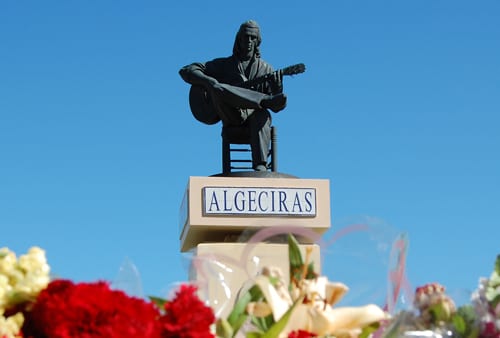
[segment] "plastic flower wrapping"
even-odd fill
[[[275,266],[263,264],[254,256],[244,257],[252,267],[246,267],[246,280],[239,289],[237,295],[231,295],[227,282],[216,269],[230,271],[223,257],[212,257],[202,264],[213,267],[203,273],[204,279],[181,283],[167,299],[157,297],[141,298],[113,288],[109,282],[75,283],[69,280],[59,279],[51,280],[44,250],[34,247],[18,258],[7,248],[0,249],[0,338],[139,337],[184,337],[189,338],[218,337],[222,338],[243,337],[253,338],[358,337],[390,338],[397,337],[435,337],[500,338],[500,254],[496,259],[491,276],[481,279],[468,304],[457,307],[443,285],[432,283],[418,287],[404,298],[413,300],[407,304],[399,302],[401,292],[409,292],[404,270],[407,240],[404,235],[379,239],[371,233],[365,232],[384,261],[380,264],[385,284],[366,292],[367,284],[356,284],[356,280],[342,281],[341,269],[335,268],[334,281],[319,272],[313,260],[313,245],[301,245],[297,239],[305,235],[315,236],[302,229],[293,229],[284,235],[284,229],[268,230],[254,234],[244,240],[251,246],[277,235],[287,247],[289,270],[285,271]],[[365,231],[364,226],[352,226],[343,229],[327,240],[327,250],[335,247],[346,255],[350,254],[338,239],[355,240],[353,234]],[[208,298],[207,279],[211,279],[228,297],[225,303],[214,306]],[[321,270],[326,271],[333,265],[323,257]],[[191,264],[200,269],[200,260],[192,259]],[[326,257],[335,259],[336,251],[332,250]],[[351,302],[356,299],[357,305],[344,305]],[[316,235],[316,242],[326,241]],[[348,294],[356,296],[349,300]],[[362,294],[364,298],[355,297]]]
[[[303,258],[298,243],[294,236],[288,235],[288,242],[290,270],[290,280],[288,284],[283,278],[282,272],[272,267],[264,267],[259,275],[255,277],[253,286],[240,297],[227,319],[222,318],[217,321],[217,335],[221,337],[230,337],[237,336],[242,329],[248,337],[267,337],[324,336],[347,337],[358,336],[366,329],[377,327],[378,323],[389,318],[388,314],[378,306],[374,304],[354,307],[334,307],[348,290],[347,286],[340,282],[330,282],[326,276],[320,276],[314,272],[314,267],[309,257],[313,248],[306,248],[306,254]]]

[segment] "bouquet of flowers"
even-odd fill
[[[490,278],[480,278],[478,289],[472,293],[470,304],[463,305],[457,308],[452,298],[446,294],[445,287],[437,283],[432,283],[416,288],[412,310],[402,311],[391,320],[387,329],[384,333],[385,338],[402,337],[439,337],[448,336],[468,338],[500,338],[500,254],[496,259],[495,265]]]
[[[289,235],[288,240],[290,271],[290,280],[287,287],[280,271],[271,267],[264,267],[261,274],[255,278],[255,283],[237,302],[227,319],[219,319],[217,323],[217,336],[225,338],[235,337],[240,331],[245,332],[247,337],[312,337],[323,336],[350,337],[374,331],[380,321],[388,319],[388,315],[381,308],[374,304],[358,307],[333,307],[349,289],[345,284],[337,282],[330,282],[326,277],[317,275],[314,271],[313,263],[309,262],[310,251],[307,250],[305,260],[301,255],[298,243],[293,236]]]
[[[140,337],[150,338],[191,337],[203,338],[213,337],[211,326],[216,321],[212,309],[208,307],[198,298],[195,285],[183,284],[172,299],[167,301],[157,298],[148,301],[126,295],[123,291],[112,290],[107,282],[77,283],[67,280],[57,280],[49,281],[49,267],[46,261],[44,251],[36,247],[17,260],[14,253],[5,248],[0,250],[0,338],[73,338],[77,337],[86,338],[102,337],[111,338]]]
[[[500,338],[500,255],[498,255],[495,264],[494,270],[491,274],[490,278],[480,278],[478,288],[472,295],[472,301],[479,325],[479,329],[482,336]]]
[[[187,283],[180,286],[171,300],[152,297],[147,300],[129,296],[122,291],[111,289],[107,282],[77,283],[67,280],[50,280],[49,269],[43,250],[37,247],[32,248],[18,259],[14,253],[6,248],[0,249],[0,338],[92,338],[96,337],[117,338],[133,337],[164,338],[246,337],[251,338],[364,337],[372,336],[379,338],[410,337],[439,337],[448,336],[470,338],[500,338],[500,254],[489,278],[481,278],[478,289],[472,294],[471,303],[457,308],[441,284],[433,283],[416,288],[413,309],[405,310],[391,316],[379,306],[372,304],[356,307],[339,307],[335,306],[348,290],[346,284],[330,281],[325,277],[316,274],[307,250],[303,258],[295,238],[290,235],[288,239],[290,270],[290,281],[284,281],[281,272],[273,267],[264,267],[251,286],[243,290],[227,318],[215,318],[214,312],[198,296],[196,286]]]

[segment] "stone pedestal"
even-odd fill
[[[279,268],[285,281],[289,281],[290,276],[287,244],[265,243],[259,243],[254,245],[245,243],[205,243],[197,245],[193,266],[190,272],[190,280],[196,281],[200,288],[199,292],[201,297],[208,300],[217,317],[228,317],[240,290],[246,291],[252,284],[252,279],[260,273],[263,267],[274,267]],[[311,245],[300,245],[302,256],[306,257],[306,246],[311,248],[310,261],[314,262],[315,272],[319,273],[321,269],[320,249],[317,244]]]
[[[329,229],[331,223],[330,212],[330,201],[329,180],[321,179],[221,177],[190,177],[180,210],[180,222],[179,226],[181,251],[185,252],[196,247],[198,243],[225,242],[236,237],[247,230],[257,230],[268,227],[277,226],[296,226],[310,229],[320,234]]]
[[[274,266],[280,268],[287,282],[289,279],[288,246],[286,242],[276,243],[274,238],[268,242],[255,244],[241,243],[242,238],[248,239],[250,235],[261,229],[281,227],[296,227],[308,229],[319,235],[329,229],[331,222],[329,181],[324,179],[272,178],[242,177],[190,177],[181,206],[179,219],[180,247],[182,252],[193,250],[194,254],[194,262],[190,278],[197,281],[201,286],[200,293],[213,307],[217,316],[227,316],[235,301],[239,290],[265,266]],[[313,239],[307,237],[297,237],[303,252],[306,246],[311,245],[312,249],[311,260],[320,273],[320,251],[318,246],[313,244]]]

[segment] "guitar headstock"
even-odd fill
[[[305,66],[303,63],[299,63],[285,68],[281,71],[283,71],[283,75],[294,75],[299,74],[305,72]]]

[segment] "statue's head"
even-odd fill
[[[262,40],[259,26],[256,21],[252,20],[248,20],[242,24],[237,32],[233,48],[233,55],[237,56],[240,59],[245,59],[251,57],[260,57],[260,45]]]

